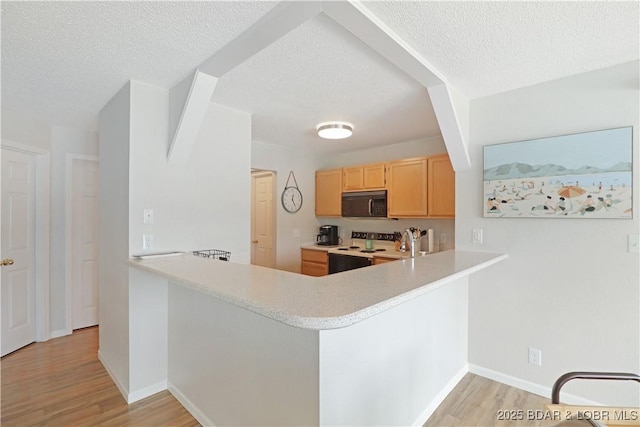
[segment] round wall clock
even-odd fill
[[[293,171],[290,171],[290,173],[281,196],[281,202],[283,207],[287,212],[292,213],[298,212],[302,206],[303,200],[302,194],[298,187]],[[289,187],[289,180],[293,177],[294,185]]]

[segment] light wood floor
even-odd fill
[[[543,427],[556,425],[559,421],[535,419],[543,417],[546,405],[550,404],[550,399],[542,397],[475,375],[468,372],[424,425],[424,427],[484,426]],[[510,421],[498,418],[508,418],[509,416],[522,419]],[[504,416],[504,411],[514,411],[509,413]],[[536,411],[543,411],[536,415]]]
[[[92,426],[96,425],[113,426],[200,426],[197,422],[177,401],[169,392],[165,391],[128,406],[97,357],[98,343],[98,327],[76,331],[72,335],[55,339],[42,343],[35,343],[1,358],[1,416],[0,423],[3,427],[16,426]]]
[[[25,426],[199,426],[197,422],[177,401],[171,394],[165,391],[128,406],[97,357],[98,343],[98,327],[75,331],[71,336],[54,339],[44,343],[34,343],[1,359],[1,403],[0,424],[4,427]],[[526,420],[526,410],[543,410],[550,400],[468,373],[427,422],[424,427],[465,426],[507,426],[520,427],[549,426],[554,423]],[[509,422],[497,420],[498,410],[525,410],[525,420]]]

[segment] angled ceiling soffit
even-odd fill
[[[461,104],[469,101],[457,96],[455,106],[450,92],[446,89],[447,83],[442,75],[382,21],[361,3],[357,1],[313,1],[307,2],[283,1],[271,10],[250,27],[202,63],[193,78],[194,83],[199,73],[206,73],[216,80],[199,86],[212,95],[217,79],[293,30],[322,12],[350,32],[427,89],[435,88],[428,93],[437,93],[438,101],[432,103],[455,170],[462,170],[471,167],[464,134],[459,124],[468,122],[468,108]],[[178,148],[175,144],[184,144],[188,152],[198,130],[189,131],[185,126],[200,126],[204,114],[198,114],[183,126],[176,113],[181,109],[172,104],[170,115],[170,123],[179,123],[175,134],[169,139],[173,141],[168,154],[170,159],[172,152],[180,152],[183,159],[186,151],[182,147]],[[191,102],[199,102],[204,98],[193,94],[193,90],[197,90],[196,85],[192,85],[190,94],[186,97],[181,116],[185,116]],[[184,88],[178,88],[183,82],[175,86],[176,94],[184,93]],[[176,95],[174,101],[185,97],[182,95]],[[202,108],[198,106],[191,109],[199,112]],[[184,137],[177,134],[183,127]]]

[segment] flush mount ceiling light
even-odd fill
[[[330,139],[342,139],[350,137],[352,134],[353,129],[353,125],[345,122],[325,122],[317,125],[317,130],[318,134],[321,138]]]

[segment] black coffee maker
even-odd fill
[[[338,226],[334,225],[324,225],[319,227],[319,233],[317,236],[316,241],[317,245],[329,246],[332,245],[338,245],[339,243],[338,230]]]

